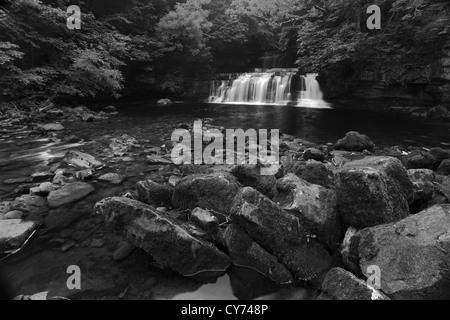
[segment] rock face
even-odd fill
[[[322,293],[318,300],[390,300],[385,294],[371,287],[366,283],[349,272],[340,268],[333,268],[326,275],[322,285]]]
[[[151,205],[155,207],[168,207],[168,208],[172,207],[171,203],[173,191],[173,189],[167,185],[159,184],[151,180],[147,180],[136,183],[137,195],[136,199],[144,203]]]
[[[341,139],[334,145],[334,149],[337,150],[357,152],[361,152],[365,150],[370,150],[374,148],[375,144],[371,141],[369,137],[363,134],[356,132],[348,132],[345,137]]]
[[[450,262],[449,258],[450,246],[450,205],[437,205],[418,214],[409,217],[399,222],[361,230],[352,238],[353,248],[357,248],[360,267],[364,274],[369,266],[377,265],[381,270],[381,291],[395,298],[412,299],[450,299]]]
[[[330,187],[334,185],[333,177],[332,174],[323,163],[314,160],[310,160],[306,162],[300,161],[295,161],[286,165],[284,169],[284,175],[292,173],[304,180],[308,182],[326,187]]]
[[[63,161],[68,164],[76,167],[80,169],[95,169],[100,167],[104,165],[103,164],[92,156],[78,151],[74,151],[72,150],[68,152],[67,152],[65,156]]]
[[[419,151],[417,150],[412,152],[408,155],[403,158],[403,162],[406,168],[409,169],[427,169],[434,170],[436,166],[437,161],[435,157],[430,153],[425,151]]]
[[[265,250],[278,259],[293,275],[296,280],[312,280],[323,274],[332,267],[333,261],[328,252],[296,217],[286,212],[273,202],[252,188],[247,187],[241,190],[235,199],[231,213],[231,217],[234,223],[241,227],[248,235]]]
[[[95,207],[95,212],[104,216],[107,222],[119,234],[125,237],[134,245],[142,249],[153,257],[158,263],[175,271],[185,276],[195,276],[203,272],[224,273],[230,263],[229,257],[208,242],[194,237],[177,221],[157,211],[153,207],[134,200],[123,198],[109,198],[97,203]]]
[[[283,265],[279,263],[275,257],[271,255],[255,242],[240,228],[232,223],[225,231],[224,236],[228,251],[233,264],[237,266],[250,268],[257,271],[277,283],[282,284],[288,284],[293,282],[291,274]]]
[[[339,211],[347,223],[357,228],[363,228],[391,222],[397,221],[409,215],[409,205],[413,200],[413,186],[408,176],[407,172],[398,159],[389,157],[370,157],[349,163],[337,171],[336,176],[336,187]]]
[[[232,175],[225,173],[213,173],[215,174],[203,175],[197,175],[189,176],[181,180],[176,186],[173,195],[173,205],[184,209],[194,209],[198,207],[215,211],[228,215],[230,211],[234,197],[238,193],[240,186],[236,179]]]
[[[276,184],[276,180],[275,176],[271,175],[261,175],[261,169],[264,167],[261,165],[243,165],[239,166],[236,166],[231,172],[238,180],[243,186],[251,187],[255,189],[265,195],[269,197],[273,197],[276,191],[275,184]]]
[[[32,233],[37,227],[37,223],[28,221],[26,222],[19,219],[15,219],[13,220],[0,220],[0,253],[20,248],[26,240]]]
[[[330,248],[337,249],[340,245],[344,236],[337,208],[337,199],[335,191],[318,185],[311,184],[303,180],[292,174],[290,174],[277,181],[277,187],[278,193],[273,202],[279,203],[286,211],[295,215],[301,221],[323,242]]]
[[[66,204],[76,201],[85,197],[89,194],[94,191],[94,187],[89,184],[82,182],[76,182],[74,183],[68,184],[57,190],[50,192],[50,193],[47,199],[48,205],[53,208],[59,207]]]

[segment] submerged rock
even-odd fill
[[[64,130],[64,128],[61,124],[57,123],[49,123],[51,124],[38,125],[37,130],[46,132],[51,131],[60,131]]]
[[[277,181],[277,186],[278,194],[273,200],[282,206],[284,210],[295,215],[301,221],[323,242],[330,248],[336,250],[340,245],[344,236],[342,227],[337,208],[337,199],[335,191],[318,185],[311,184],[303,180],[292,174],[290,174]]]
[[[252,269],[264,275],[273,281],[280,284],[288,284],[293,282],[292,276],[288,270],[283,265],[279,263],[277,259],[266,251],[254,241],[239,227],[232,223],[225,231],[224,235],[226,246],[233,264],[240,267],[244,267]]]
[[[193,236],[185,229],[181,223],[162,213],[157,212],[155,208],[137,201],[124,198],[110,198],[101,201],[95,205],[95,212],[104,216],[108,224],[119,234],[126,237],[133,245],[142,249],[149,254],[161,265],[169,268],[185,276],[195,276],[205,273],[223,274],[230,264],[230,258],[208,242]]]
[[[190,209],[192,210],[198,207],[211,210],[228,215],[230,212],[233,201],[240,188],[240,186],[235,177],[226,173],[215,173],[207,175],[194,175],[183,178],[175,187],[173,195],[173,205],[185,209]]]
[[[252,239],[268,252],[275,257],[293,274],[295,279],[300,281],[305,280],[313,280],[330,269],[334,263],[333,260],[325,248],[317,241],[316,236],[309,232],[305,226],[294,216],[286,212],[276,204],[252,188],[247,187],[241,190],[234,201],[231,213],[231,217],[234,223],[241,227]]]
[[[12,220],[0,220],[0,253],[7,252],[5,251],[15,250],[21,247],[27,239],[37,227],[38,225],[37,223],[29,221],[23,221],[19,219]]]
[[[336,187],[338,203],[338,208],[344,219],[349,224],[357,228],[369,227],[381,224],[397,221],[409,215],[409,205],[413,200],[413,185],[410,180],[406,170],[398,159],[389,157],[367,157],[367,158],[349,163],[337,171],[336,176]]]
[[[326,275],[322,285],[322,293],[318,300],[390,300],[386,295],[367,284],[367,282],[363,281],[344,269],[338,268],[333,268]]]
[[[169,186],[163,184],[159,184],[149,179],[149,180],[138,182],[136,185],[137,194],[136,199],[144,203],[151,205],[155,207],[172,207],[172,199],[173,189]]]
[[[374,148],[375,144],[371,141],[369,137],[363,134],[356,132],[348,132],[345,137],[341,139],[334,145],[334,149],[337,150],[357,152],[361,152],[365,150],[370,150]]]
[[[78,151],[77,151],[72,150],[67,152],[63,160],[66,164],[72,165],[80,169],[96,169],[103,166],[103,164],[92,156]]]
[[[109,182],[109,183],[117,185],[122,183],[126,178],[126,176],[116,173],[108,173],[103,175],[98,178],[99,180]]]
[[[50,192],[50,193],[47,199],[48,205],[53,208],[59,207],[66,204],[82,199],[95,190],[94,187],[89,184],[82,182],[76,182],[74,183],[68,184],[57,190]]]
[[[381,271],[381,290],[385,293],[399,299],[450,299],[450,265],[449,261],[450,243],[450,205],[438,205],[396,223],[367,228],[358,232],[351,238],[350,242],[353,252],[357,250],[357,255],[351,254],[358,257],[361,270],[366,276],[370,276],[367,271],[369,266],[378,266]]]

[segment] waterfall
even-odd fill
[[[305,82],[305,90],[303,96],[304,99],[322,100],[323,98],[323,94],[320,88],[320,86],[316,78],[319,74],[307,74],[306,76],[302,76]]]
[[[279,69],[275,69],[265,72],[259,72],[234,75],[229,75],[229,80],[215,80],[211,82],[209,103],[234,104],[264,104],[287,105],[315,107],[325,107],[329,106],[323,100],[323,95],[318,82],[316,78],[319,74],[308,74],[305,76],[298,76],[295,71]]]

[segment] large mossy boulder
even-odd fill
[[[335,190],[331,189],[327,189],[321,186],[309,183],[292,174],[290,174],[277,181],[277,195],[274,199],[274,202],[279,203],[285,211],[291,213],[297,217],[329,248],[333,250],[337,250],[343,240],[344,232],[339,214],[337,208],[337,199]]]
[[[388,295],[400,299],[450,299],[450,262],[449,258],[450,246],[450,205],[438,205],[408,217],[398,222],[364,229],[357,232],[346,242],[348,256],[354,263],[359,264],[360,268],[364,275],[368,277],[372,274],[368,271],[370,266],[376,266],[380,268],[381,274],[381,290]]]
[[[275,203],[252,188],[248,187],[241,190],[235,200],[231,212],[231,219],[252,238],[257,243],[270,254],[276,257],[294,276],[294,280],[301,281],[315,280],[326,272],[332,267],[334,262],[328,251],[325,248],[298,218],[293,215],[288,213]]]
[[[106,221],[116,233],[124,237],[135,246],[142,249],[149,254],[161,265],[177,272],[182,275],[195,277],[203,273],[216,274],[223,274],[231,263],[229,257],[210,243],[202,239],[195,237],[188,232],[189,228],[179,221],[174,219],[150,206],[131,199],[117,197],[102,200],[95,205],[95,212],[105,217]]]
[[[196,175],[188,176],[179,181],[174,190],[172,202],[174,206],[183,209],[188,209],[192,210],[198,207],[215,211],[222,214],[229,215],[234,198],[241,187],[235,177],[230,174],[221,172],[205,175]]]
[[[362,228],[369,227],[401,220],[409,215],[409,206],[413,200],[413,185],[409,178],[406,170],[398,159],[389,157],[368,157],[361,160],[355,161],[348,163],[336,172],[336,185],[338,208],[344,219],[350,225],[357,228]]]
[[[348,132],[345,137],[337,141],[334,146],[334,150],[350,151],[355,152],[361,152],[365,150],[370,150],[374,148],[375,144],[371,141],[369,137],[363,134],[356,132]]]

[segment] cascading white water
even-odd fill
[[[321,100],[323,99],[323,94],[320,88],[320,86],[316,78],[319,74],[307,74],[306,76],[302,76],[305,82],[305,90],[303,94],[302,98],[306,99]]]
[[[318,82],[316,79],[317,74],[309,74],[299,77],[295,72],[289,71],[282,71],[278,70],[271,72],[248,73],[235,76],[235,79],[218,81],[212,81],[210,89],[209,103],[240,104],[258,104],[295,105],[304,106],[306,101],[308,106],[317,107],[329,107],[323,100],[323,95]],[[296,77],[296,86],[292,85]]]

